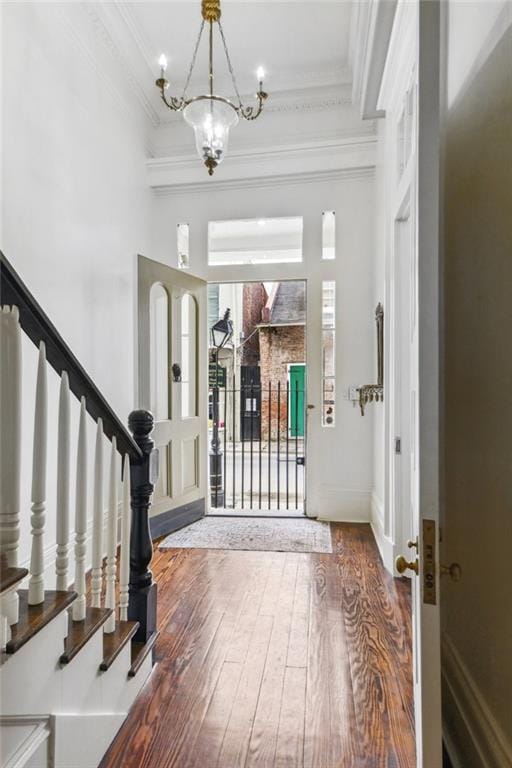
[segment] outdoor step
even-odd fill
[[[100,665],[100,671],[107,671],[124,647],[131,639],[139,627],[139,622],[133,621],[119,621],[114,632],[110,633],[104,633],[103,640],[103,660]]]
[[[77,593],[72,591],[45,591],[44,600],[40,605],[28,605],[28,590],[19,590],[19,619],[17,623],[11,626],[11,638],[6,645],[5,654],[13,654],[33,637],[60,613],[68,607],[77,598]]]

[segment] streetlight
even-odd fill
[[[233,334],[233,324],[230,318],[230,309],[228,308],[224,314],[223,318],[217,321],[212,327],[210,333],[212,346],[215,352],[215,385],[213,389],[213,414],[213,429],[210,456],[210,477],[211,505],[215,508],[224,506],[225,499],[223,486],[222,467],[222,454],[219,437],[219,398],[218,375],[218,362],[219,350],[229,342]]]

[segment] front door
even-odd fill
[[[440,40],[440,7],[438,2],[419,2],[417,6],[418,21],[416,28],[417,52],[417,152],[415,174],[415,231],[416,256],[415,267],[418,291],[413,308],[411,345],[416,348],[416,364],[410,368],[411,414],[412,428],[410,436],[411,471],[412,537],[417,544],[410,552],[410,557],[417,565],[418,574],[412,572],[413,590],[413,622],[415,705],[418,768],[439,768],[442,764],[440,623],[439,505],[440,501],[439,470],[440,465],[439,432],[439,209],[440,129],[439,112],[440,90],[439,68]]]
[[[206,463],[207,447],[207,351],[205,333],[206,283],[184,272],[140,256],[138,260],[138,379],[140,407],[151,410],[155,418],[154,441],[159,452],[160,464],[159,480],[154,493],[151,516],[151,528],[154,536],[163,534],[201,517],[205,512],[207,480]]]

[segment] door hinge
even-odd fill
[[[401,448],[401,438],[399,437],[395,437],[395,454],[400,455],[402,451]]]

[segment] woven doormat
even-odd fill
[[[160,545],[159,549],[182,548],[199,548],[214,549],[328,553],[332,552],[331,536],[329,523],[311,520],[254,518],[248,519],[232,518],[206,517],[186,527],[169,535]]]

